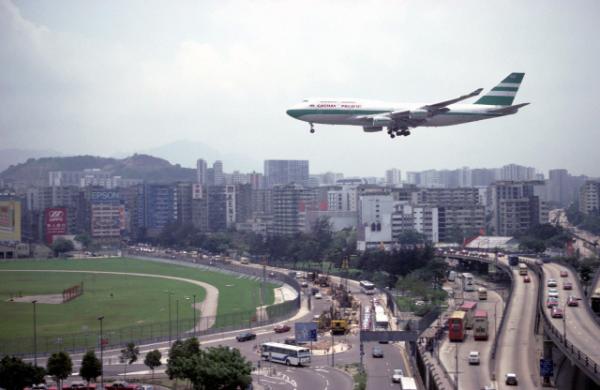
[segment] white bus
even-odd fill
[[[309,365],[311,361],[311,354],[308,348],[273,342],[261,343],[261,357],[265,360],[288,365],[301,366]]]
[[[375,309],[375,329],[387,329],[389,326],[389,321],[388,317],[385,313],[385,309],[381,306],[376,304]]]
[[[374,294],[375,292],[375,285],[372,283],[366,280],[364,280],[359,282],[360,286],[365,294],[370,295]]]
[[[475,291],[474,279],[472,274],[468,273],[463,273],[463,287],[464,291]]]

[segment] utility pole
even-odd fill
[[[179,299],[176,299],[176,330],[177,340],[180,340],[179,323]]]
[[[333,368],[334,366],[335,351],[334,348],[334,333],[332,332],[331,331],[332,348],[332,358],[331,363]]]
[[[166,290],[163,292],[167,293],[168,297],[168,324],[169,342],[169,346],[171,346],[172,341],[171,322],[172,324],[171,313],[171,295],[173,294],[170,290]]]
[[[37,367],[37,336],[36,315],[36,306],[37,300],[33,300],[32,302],[33,306],[33,326],[34,346],[34,366]]]
[[[193,319],[194,323],[193,328],[193,336],[195,339],[196,335],[196,307],[195,309],[196,301],[196,294],[193,294]]]
[[[455,390],[458,390],[459,388],[459,370],[458,363],[459,349],[458,344],[456,344],[455,353]]]

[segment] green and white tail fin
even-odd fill
[[[476,104],[502,106],[510,106],[513,102],[519,87],[524,77],[525,73],[512,73],[499,84],[490,91],[474,103]]]

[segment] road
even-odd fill
[[[486,310],[488,312],[489,324],[489,338],[487,341],[479,340],[474,340],[472,330],[467,331],[468,336],[462,343],[450,342],[446,335],[440,347],[439,356],[442,363],[452,378],[457,370],[456,363],[456,353],[458,348],[458,374],[459,388],[481,388],[491,383],[490,370],[492,344],[496,334],[495,329],[501,321],[504,306],[504,302],[501,295],[494,290],[496,286],[484,282],[476,277],[476,284],[485,286],[488,291],[488,300],[479,300],[476,292],[462,292],[464,300],[474,301],[478,303],[478,309]],[[480,365],[468,365],[468,356],[470,351],[478,351],[480,354]],[[457,278],[455,284],[455,290],[462,290],[461,280]]]
[[[539,358],[542,353],[540,339],[534,332],[535,319],[537,307],[538,283],[537,277],[530,270],[529,275],[531,283],[524,283],[524,277],[520,275],[517,269],[513,269],[513,288],[510,306],[506,316],[504,327],[499,336],[496,364],[497,389],[510,389],[511,387],[505,385],[504,380],[506,373],[515,373],[519,381],[519,388],[534,389],[542,387],[539,375]],[[507,263],[506,257],[501,262]]]

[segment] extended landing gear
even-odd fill
[[[410,135],[410,131],[406,128],[388,128],[387,132],[390,137],[390,138],[394,138],[397,136],[406,136]]]
[[[315,133],[315,131],[313,123],[310,123],[310,133]]]

